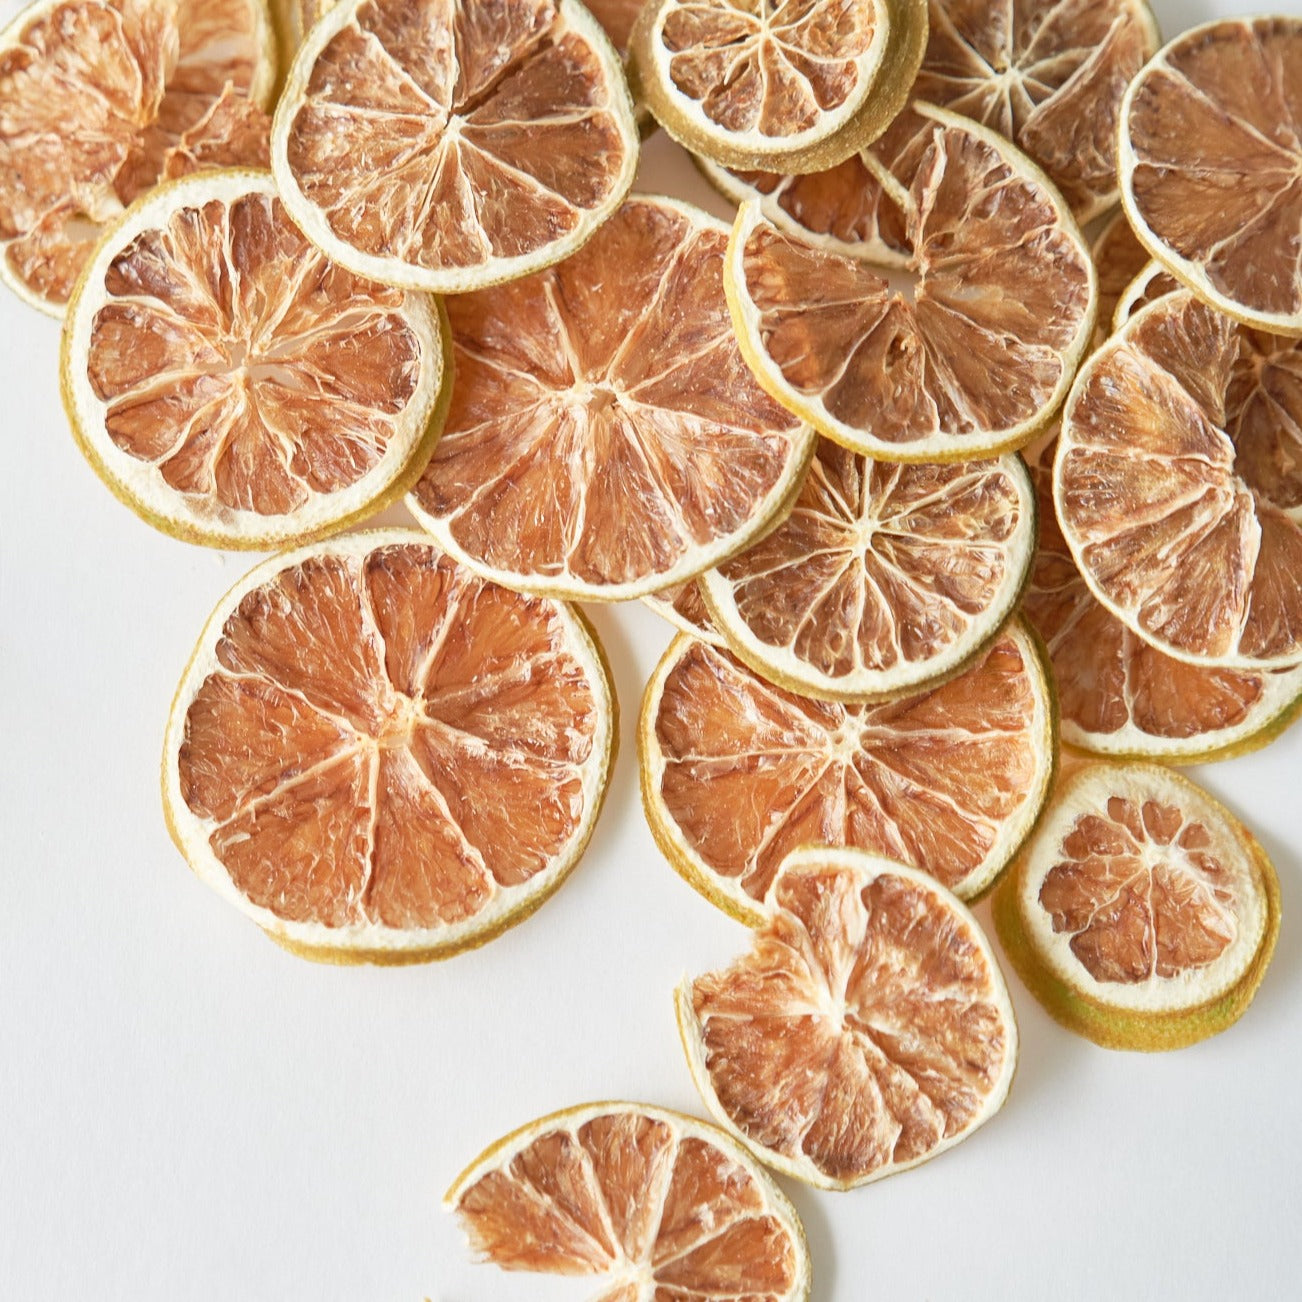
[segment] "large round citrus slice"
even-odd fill
[[[897,201],[906,211],[915,287],[911,301],[866,263],[775,227],[765,219],[756,201],[742,206],[729,247],[724,281],[742,351],[766,390],[830,438],[865,455],[892,461],[939,461],[984,457],[1028,443],[1052,416],[1066,393],[1093,330],[1097,281],[1088,249],[1063,201],[1028,159],[996,133],[945,111],[917,105],[930,122],[930,137]],[[896,184],[882,168],[879,180]]]
[[[445,1197],[445,1206],[456,1214],[477,1256],[506,1270],[590,1277],[600,1289],[599,1302],[800,1302],[810,1296],[811,1266],[803,1228],[788,1199],[750,1153],[718,1127],[678,1113],[643,1104],[608,1102],[575,1107],[537,1119],[491,1145],[454,1183]]]
[[[443,322],[431,299],[364,280],[334,264],[305,240],[278,200],[270,172],[219,170],[160,187],[138,200],[98,246],[70,303],[63,339],[62,381],[65,404],[82,450],[112,490],[146,520],[173,535],[214,546],[262,549],[335,531],[405,491],[419,474],[438,435],[449,392]]]
[[[1141,638],[1175,657],[1233,668],[1278,668],[1302,661],[1302,341],[1259,333],[1181,292],[1165,296],[1136,315],[1086,362],[1065,409],[1054,473],[1057,518],[1081,573],[1098,599]]]
[[[1162,766],[1094,764],[1068,778],[1019,862],[996,893],[994,914],[1000,940],[1018,973],[1054,1019],[1108,1048],[1155,1050],[1183,1047],[1225,1029],[1240,1017],[1256,993],[1274,948],[1280,917],[1279,882],[1268,858],[1246,828],[1204,791]]]
[[[562,604],[512,593],[467,573],[416,530],[361,533],[277,556],[254,569],[221,601],[204,630],[172,704],[163,759],[163,802],[172,836],[198,876],[289,948],[317,959],[395,963],[440,958],[487,941],[534,910],[557,888],[581,855],[597,818],[614,754],[615,702],[599,646],[578,615]]]
[[[775,1169],[816,1186],[842,1191],[908,1169],[961,1142],[1001,1108],[1011,1084],[1017,1057],[1017,1029],[1007,989],[989,944],[972,914],[946,889],[924,874],[889,860],[846,849],[808,848],[788,857],[769,890],[771,913],[745,955],[728,967],[683,983],[677,994],[678,1023],[693,1076],[710,1110]]]
[[[1123,100],[1118,162],[1123,203],[1137,235],[1159,261],[1203,299],[1258,329],[1302,336],[1302,44],[1302,17],[1221,19],[1187,31],[1159,51],[1132,82]]]
[[[575,0],[341,0],[309,32],[290,69],[273,124],[272,160],[284,202],[309,238],[341,264],[381,282],[453,294],[511,279],[549,265],[578,248],[616,208],[631,184],[638,156],[638,132],[620,59],[591,13]]]
[[[605,601],[644,596],[695,575],[753,539],[793,499],[813,447],[811,432],[764,393],[742,360],[730,323],[721,276],[727,227],[691,206],[663,198],[634,197],[581,250],[559,266],[512,284],[449,301],[457,377],[444,437],[410,501],[417,516],[452,554],[497,581],[526,590]]]
[[[656,842],[678,872],[711,901],[752,926],[763,920],[765,893],[786,854],[805,844],[844,845],[886,855],[916,865],[968,900],[986,890],[1032,828],[1047,794],[1055,764],[1056,729],[1047,673],[1032,637],[1016,621],[972,667],[936,689],[880,705],[847,705],[813,700],[772,685],[727,653],[683,635],[672,644],[646,688],[639,726],[639,755],[643,804]]]
[[[276,51],[265,0],[36,0],[0,34],[0,275],[27,302],[59,316],[102,229],[163,176],[176,173],[175,154],[201,150],[211,165],[256,165],[265,160],[265,140],[246,131],[252,111],[229,103],[233,98],[267,106],[276,77]],[[224,95],[228,102],[218,114],[213,111]]]
[[[727,645],[715,626],[701,590],[699,580],[690,580],[643,598],[644,603],[680,630],[717,646]]]

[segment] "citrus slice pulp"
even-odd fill
[[[1184,287],[1155,260],[1147,263],[1127,286],[1116,302],[1112,323],[1113,332],[1119,331],[1134,314],[1157,299]]]

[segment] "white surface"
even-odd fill
[[[89,1298],[138,1301],[517,1302],[591,1297],[582,1281],[541,1282],[470,1264],[439,1196],[485,1143],[537,1113],[594,1098],[626,1096],[700,1112],[674,1030],[671,995],[678,978],[726,960],[743,946],[743,931],[696,896],[660,859],[641,820],[633,730],[641,687],[671,630],[638,606],[592,612],[615,666],[624,741],[610,800],[585,863],[541,913],[488,948],[434,967],[389,971],[320,968],[286,955],[188,873],[163,829],[155,778],[169,696],[211,605],[254,558],[221,556],[158,536],[113,500],[83,462],[65,428],[56,390],[57,328],[8,296],[0,302],[0,377],[8,461],[0,482],[0,889],[0,1297],[15,1302]],[[792,1188],[816,1255],[815,1302],[909,1299],[1297,1297],[1302,1270],[1299,992],[1302,942],[1296,908],[1302,865],[1294,843],[1302,729],[1264,752],[1194,774],[1244,817],[1277,860],[1287,914],[1278,953],[1254,1007],[1230,1033],[1186,1051],[1154,1057],[1108,1053],[1055,1027],[1014,979],[1022,1062],[1005,1111],[968,1142],[919,1169],[845,1196]],[[649,145],[642,184],[708,199],[693,169],[661,134]],[[1166,33],[1240,5],[1158,3]]]

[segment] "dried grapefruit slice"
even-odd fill
[[[1246,828],[1206,792],[1162,766],[1095,764],[1081,769],[1065,782],[1024,854],[995,894],[994,915],[1001,943],[1018,973],[1056,1021],[1108,1048],[1153,1050],[1181,1048],[1224,1030],[1242,1015],[1256,992],[1274,949],[1280,918],[1279,882],[1269,859]]]
[[[691,580],[645,597],[644,602],[659,615],[682,631],[716,646],[726,646],[725,641],[714,624],[697,580]]]
[[[1147,263],[1128,285],[1118,299],[1113,313],[1112,328],[1114,332],[1119,331],[1134,314],[1157,299],[1184,287],[1155,260]]]
[[[343,266],[387,283],[441,293],[463,292],[508,280],[550,265],[578,248],[616,208],[631,185],[638,155],[638,133],[620,59],[591,13],[575,0],[341,0],[309,32],[290,69],[273,123],[273,165],[285,204],[309,238]]]
[[[727,242],[726,226],[689,205],[663,198],[631,198],[583,249],[560,265],[512,284],[449,301],[457,379],[444,435],[409,503],[446,549],[471,567],[510,587],[587,599],[618,600],[647,595],[699,573],[758,535],[793,498],[812,450],[812,434],[757,386],[737,349],[723,292],[721,270]]]
[[[1302,662],[1302,378],[1302,341],[1250,330],[1183,291],[1165,296],[1135,316],[1087,361],[1065,408],[1054,473],[1055,509],[1067,543],[1092,593],[1121,621],[1148,643],[1182,660],[1239,669],[1285,668]]]
[[[917,1165],[962,1141],[999,1111],[1010,1088],[1017,1057],[1017,1030],[1011,1002],[992,949],[974,917],[950,892],[921,872],[880,857],[846,849],[807,848],[788,857],[769,890],[770,913],[748,953],[726,968],[683,983],[676,998],[680,1030],[692,1074],[710,1111],[777,1170],[818,1187],[844,1191]]]
[[[444,322],[431,299],[361,279],[333,263],[306,241],[284,211],[269,172],[219,170],[160,187],[138,201],[99,244],[71,300],[63,337],[62,380],[65,405],[82,451],[113,492],[151,524],[177,537],[214,546],[263,549],[336,531],[403,493],[421,472],[440,430],[450,388]]]
[[[1096,327],[1096,343],[1101,342],[1115,329],[1114,320],[1119,302],[1138,276],[1151,262],[1150,254],[1134,234],[1124,213],[1120,211],[1106,223],[1095,239],[1091,251],[1098,277],[1098,309]]]
[[[596,821],[614,756],[616,704],[599,645],[579,615],[562,604],[512,593],[467,573],[416,530],[361,533],[283,554],[256,567],[223,598],[206,626],[172,703],[163,762],[163,805],[174,840],[198,876],[290,950],[325,961],[396,963],[442,958],[483,943],[531,913],[558,887],[580,857]]]
[[[40,0],[21,12],[0,36],[0,277],[31,305],[60,316],[83,265],[105,226],[166,174],[174,150],[189,151],[201,138],[209,164],[255,165],[264,160],[265,142],[241,129],[224,139],[220,133],[242,115],[225,111],[214,121],[214,106],[225,94],[268,106],[276,74],[275,42],[264,0]]]
[[[639,761],[644,809],[656,842],[677,871],[712,902],[752,926],[763,920],[765,894],[785,855],[803,844],[848,845],[912,863],[969,900],[986,890],[1032,828],[1049,789],[1055,762],[1056,728],[1048,678],[1033,637],[1016,621],[970,669],[934,690],[880,705],[845,705],[807,699],[768,683],[728,653],[682,635],[671,645],[646,688],[639,725]]]
[[[1122,200],[1136,234],[1158,260],[1202,299],[1254,327],[1281,334],[1302,335],[1302,96],[1302,19],[1283,16],[1218,20],[1189,30],[1160,50],[1131,83],[1123,100],[1118,161]]]
[[[645,1104],[608,1102],[570,1108],[535,1120],[493,1144],[453,1183],[444,1205],[456,1214],[477,1256],[506,1270],[589,1277],[600,1287],[599,1302],[800,1302],[810,1296],[811,1266],[803,1228],[791,1203],[749,1152],[717,1127],[685,1115]]]

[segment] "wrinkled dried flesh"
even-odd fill
[[[1150,254],[1134,234],[1124,214],[1118,214],[1107,226],[1093,247],[1092,253],[1098,277],[1098,313],[1096,323],[1096,343],[1109,336],[1118,304],[1135,279],[1150,263]]]

